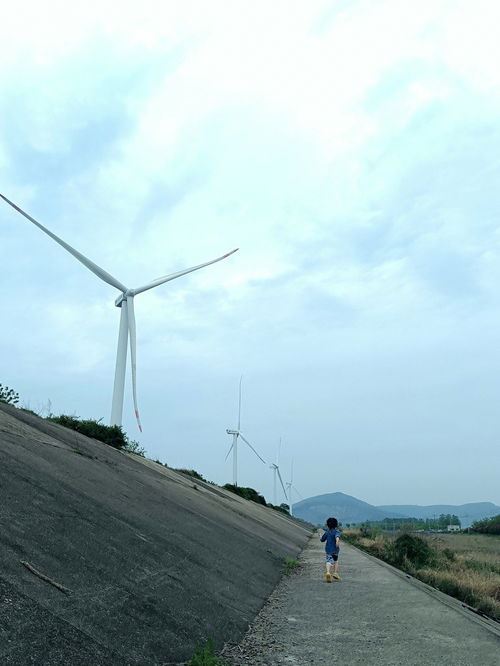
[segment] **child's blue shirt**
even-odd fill
[[[336,546],[336,538],[341,536],[339,531],[336,528],[328,530],[322,535],[320,541],[325,542],[326,540],[325,549],[326,553],[338,553],[340,548]]]

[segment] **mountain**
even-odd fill
[[[375,507],[379,510],[386,513],[389,518],[389,513],[396,513],[403,517],[428,518],[439,517],[440,514],[454,514],[460,519],[462,527],[468,527],[475,521],[479,520],[500,514],[500,507],[490,502],[479,502],[460,505],[431,505],[427,506],[413,505],[383,505]]]
[[[336,492],[317,496],[300,501],[293,506],[293,511],[294,515],[316,525],[324,525],[327,518],[331,516],[336,517],[345,525],[348,523],[357,523],[369,520],[382,520],[386,517],[395,518],[403,517],[398,512],[388,512],[344,493],[340,492]]]
[[[342,524],[382,520],[386,518],[400,518],[405,517],[424,518],[437,518],[441,514],[451,514],[459,517],[462,527],[469,527],[474,521],[500,514],[500,507],[490,502],[481,502],[458,505],[432,505],[428,506],[412,505],[387,505],[375,506],[351,496],[341,492],[335,492],[311,497],[294,504],[293,509],[294,515],[316,525],[323,525],[329,516],[337,517]]]

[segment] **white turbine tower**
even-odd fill
[[[292,459],[291,468],[291,474],[290,481],[286,484],[288,491],[288,498],[290,510],[290,515],[293,516],[293,492],[294,490],[301,499],[303,498],[293,484],[293,461]]]
[[[279,478],[286,499],[288,499],[286,490],[280,473],[279,466],[279,455],[281,447],[281,437],[279,441],[279,446],[276,459],[276,463],[271,463],[270,468],[273,472],[273,504],[277,507],[277,478]]]
[[[143,286],[131,289],[127,287],[50,231],[0,193],[1,198],[55,241],[64,248],[92,272],[105,282],[116,288],[121,292],[115,301],[115,305],[121,309],[119,333],[111,416],[111,425],[121,425],[122,419],[125,376],[128,344],[130,340],[130,350],[133,398],[135,413],[139,428],[142,432],[137,402],[136,385],[136,328],[134,310],[134,297],[138,294],[224,259],[237,251],[236,249],[214,260],[158,278]]]
[[[227,434],[232,435],[233,439],[231,446],[226,456],[225,461],[229,456],[232,450],[233,454],[233,482],[234,486],[237,486],[237,464],[238,442],[239,436],[264,464],[267,464],[250,443],[243,435],[240,430],[241,420],[241,392],[242,378],[240,376],[239,389],[238,424],[236,429],[226,429]]]

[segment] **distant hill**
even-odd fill
[[[440,514],[454,514],[459,518],[463,527],[468,527],[475,521],[494,516],[500,514],[500,507],[490,502],[479,502],[460,505],[431,505],[427,506],[413,505],[387,505],[377,506],[376,508],[389,516],[390,513],[396,513],[405,517],[426,518],[430,518],[439,517]]]
[[[341,492],[336,492],[312,497],[299,502],[292,507],[294,515],[316,525],[323,525],[327,517],[332,516],[337,517],[343,524],[382,520],[386,518],[394,518],[411,517],[424,519],[437,517],[441,514],[453,514],[459,517],[462,527],[469,527],[474,521],[500,514],[500,507],[490,502],[482,502],[459,505],[432,505],[428,506],[412,505],[387,505],[375,506],[351,496]]]
[[[323,525],[329,516],[337,517],[344,525],[347,523],[356,523],[368,520],[382,520],[386,517],[395,518],[403,517],[398,512],[388,512],[344,493],[340,492],[336,492],[317,496],[303,500],[293,505],[293,511],[294,515],[316,525]]]

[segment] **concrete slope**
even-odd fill
[[[190,658],[196,644],[212,636],[217,646],[240,637],[280,578],[284,556],[295,557],[308,539],[309,529],[270,509],[248,502],[220,489],[119,451],[4,404],[0,408],[0,663],[87,666],[126,664],[170,664]]]

